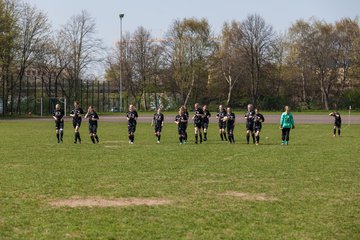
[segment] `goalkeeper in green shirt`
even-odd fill
[[[280,123],[280,128],[282,131],[282,145],[287,145],[289,144],[289,140],[290,130],[295,128],[294,119],[292,113],[290,113],[290,108],[289,106],[285,106],[285,111],[286,112],[282,113]]]

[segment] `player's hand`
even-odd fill
[[[282,129],[282,126],[279,126],[279,129]]]
[[[292,129],[295,129],[295,125],[294,126],[293,124]]]

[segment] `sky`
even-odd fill
[[[312,17],[329,22],[334,22],[344,17],[354,18],[360,15],[360,0],[354,0],[247,0],[179,0],[175,1],[171,0],[23,0],[32,4],[47,13],[49,19],[52,24],[54,29],[57,29],[67,22],[70,17],[80,13],[82,10],[86,10],[95,18],[97,26],[98,36],[102,38],[106,47],[111,47],[120,37],[120,26],[119,13],[125,14],[123,21],[123,33],[133,33],[140,25],[151,31],[153,38],[161,38],[175,19],[180,19],[193,17],[200,18],[207,18],[215,34],[219,33],[224,22],[234,20],[242,21],[250,14],[258,14],[264,18],[267,23],[273,26],[275,31],[281,32],[285,32],[296,20],[301,19],[307,20]]]

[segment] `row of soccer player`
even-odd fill
[[[264,116],[260,113],[258,108],[254,108],[252,104],[247,105],[247,111],[244,116],[246,120],[246,138],[247,144],[249,144],[251,135],[254,144],[258,145],[260,142],[260,136],[262,124],[265,120]],[[219,126],[219,133],[222,141],[226,140],[232,144],[235,143],[234,133],[235,121],[235,115],[232,111],[231,107],[224,108],[223,105],[219,105],[219,111],[216,116]],[[194,124],[195,136],[195,144],[202,143],[203,140],[207,142],[207,131],[211,114],[207,109],[206,104],[201,108],[197,102],[194,106],[194,112],[192,118]],[[181,106],[175,119],[178,129],[179,140],[180,144],[187,143],[187,129],[190,116],[185,106]],[[282,145],[288,145],[290,137],[290,129],[295,128],[294,118],[290,111],[290,107],[285,106],[285,112],[281,114],[280,125],[282,132]],[[79,106],[79,102],[75,100],[73,109],[69,115],[73,118],[73,125],[75,132],[74,143],[81,143],[81,139],[79,130],[82,121],[83,109]],[[85,118],[89,119],[89,133],[92,143],[98,143],[99,139],[97,133],[97,129],[99,117],[91,105],[85,114]],[[130,105],[127,114],[129,143],[134,144],[138,114],[133,105]],[[55,122],[56,134],[58,143],[63,142],[64,116],[64,112],[58,103],[53,114]],[[157,143],[160,143],[162,129],[164,122],[164,116],[159,108],[153,117],[151,125],[154,126],[155,134],[157,138]],[[335,117],[334,132],[334,137],[337,129],[340,137],[341,117],[338,112],[333,112],[328,115]]]

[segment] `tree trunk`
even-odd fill
[[[184,106],[187,106],[187,103],[191,94],[194,84],[195,80],[195,70],[193,70],[192,75],[192,80],[188,93],[184,102]]]

